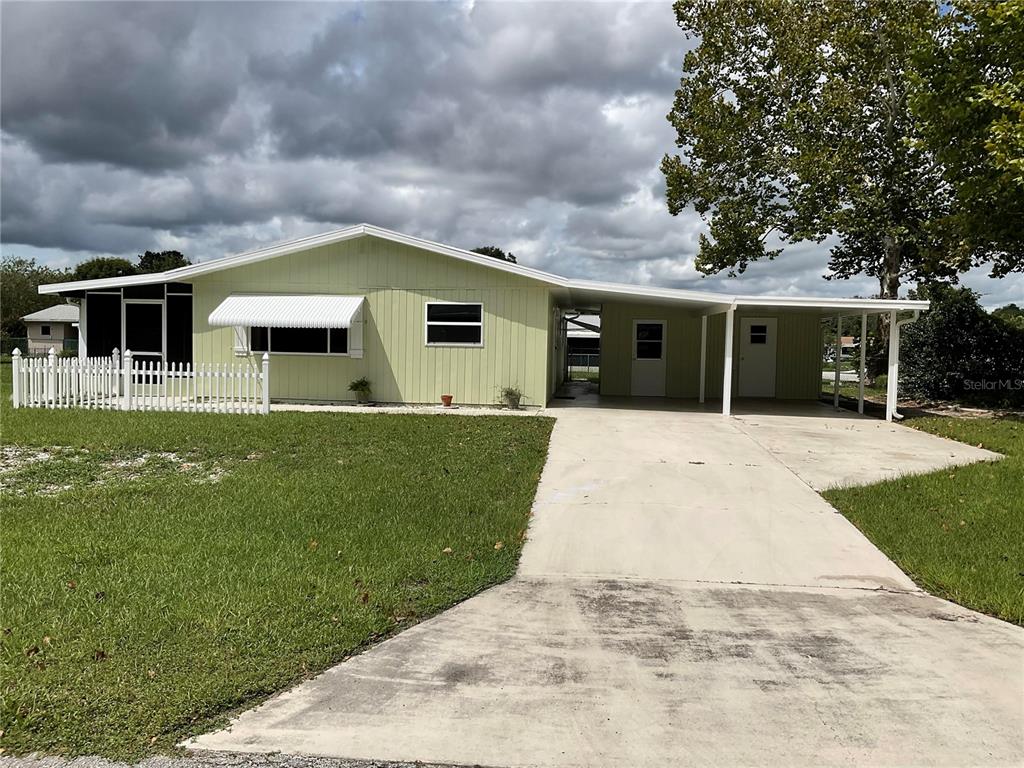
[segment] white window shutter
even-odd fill
[[[246,356],[249,352],[249,345],[248,328],[241,326],[233,326],[234,340],[234,354],[237,356]]]
[[[348,330],[348,344],[350,357],[355,358],[363,358],[363,312],[364,304],[353,317]]]

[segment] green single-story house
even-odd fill
[[[80,357],[110,355],[113,349],[131,350],[136,360],[213,363],[270,355],[273,372],[269,396],[278,401],[336,402],[354,399],[348,383],[366,376],[377,402],[437,403],[443,393],[464,404],[494,404],[502,387],[518,387],[526,405],[544,406],[563,383],[566,367],[566,317],[583,312],[600,316],[600,395],[722,400],[722,413],[729,414],[732,397],[817,400],[822,382],[822,317],[859,315],[926,310],[924,301],[745,296],[572,279],[366,224],[360,225],[159,273],[45,285],[39,292],[61,295],[80,306]],[[894,389],[898,372],[898,324],[893,322],[890,385]]]

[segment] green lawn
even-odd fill
[[[1005,454],[1007,458],[999,462],[980,464],[858,488],[827,491],[824,496],[923,588],[936,595],[1018,624],[1024,624],[1024,419],[908,418],[908,426]]]
[[[273,413],[268,417],[13,410],[3,401],[2,582],[0,589],[0,745],[9,753],[97,754],[125,759],[168,750],[185,736],[213,727],[233,708],[251,704],[404,627],[510,577],[514,572],[552,425],[547,418]]]

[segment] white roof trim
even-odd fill
[[[287,295],[244,295],[234,294],[229,296],[210,313],[208,320],[211,326],[260,326],[294,328],[349,328],[362,307],[365,296],[291,294]]]
[[[57,283],[39,286],[39,293],[48,294],[170,282],[186,282],[201,275],[217,272],[363,236],[371,236],[444,255],[467,262],[519,275],[573,292],[666,300],[686,304],[717,305],[715,309],[724,311],[729,305],[819,309],[849,309],[872,312],[918,309],[928,309],[927,301],[863,299],[838,299],[822,297],[791,297],[749,296],[572,279],[364,223],[322,234],[293,240],[230,256],[159,273],[95,280]]]
[[[783,297],[761,296],[738,296],[735,303],[739,306],[757,306],[791,308],[802,308],[843,311],[850,310],[865,312],[879,312],[905,310],[928,310],[929,302],[924,300],[860,299],[820,297]]]
[[[39,287],[39,292],[48,294],[76,290],[90,290],[167,282],[182,282],[198,276],[258,262],[367,235],[423,249],[472,263],[520,275],[561,287],[567,284],[566,278],[521,265],[366,224],[354,226],[314,236],[297,239],[239,254],[170,270],[166,272],[106,279],[49,284]]]

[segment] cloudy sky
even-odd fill
[[[675,25],[670,3],[404,3],[352,4],[2,3],[1,159],[2,252],[64,266],[101,254],[133,255],[147,249],[179,249],[196,262],[362,221],[468,248],[491,243],[512,251],[525,264],[571,276],[707,289],[833,295],[871,295],[874,281],[825,282],[827,245],[793,245],[777,262],[755,265],[740,279],[702,278],[692,266],[703,224],[692,211],[673,218],[666,211],[658,163],[675,138],[666,120],[687,42]],[[988,306],[1024,300],[1024,276],[992,281],[983,272],[966,277]]]

